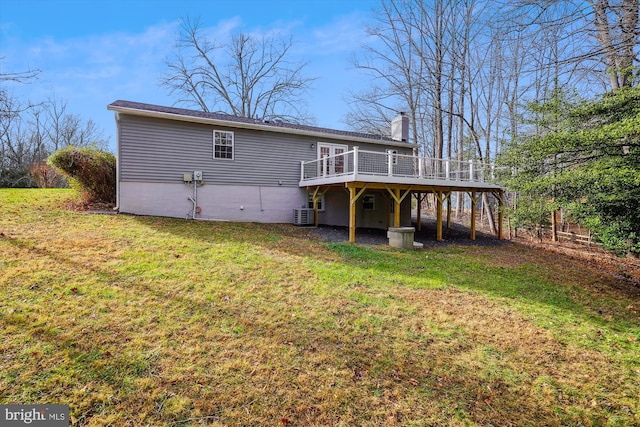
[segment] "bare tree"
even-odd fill
[[[371,89],[360,92],[356,92],[352,91],[347,94],[346,98],[348,105],[348,111],[342,121],[352,129],[360,132],[384,136],[390,136],[390,125],[393,118],[398,112],[404,108],[401,104],[397,103],[385,89],[375,85]]]
[[[375,14],[376,24],[369,32],[373,37],[363,49],[364,59],[355,65],[371,77],[372,90],[350,96],[354,103],[347,121],[367,129],[387,122],[391,113],[400,108],[411,116],[414,143],[420,144],[425,154],[441,158],[474,159],[490,163],[500,153],[504,144],[524,133],[537,131],[520,122],[527,101],[545,101],[559,88],[575,88],[587,96],[600,93],[608,86],[612,89],[637,84],[640,74],[638,63],[638,10],[640,6],[637,0],[593,0],[583,1],[513,0],[500,2],[485,0],[381,0],[381,7]],[[484,211],[490,226],[493,226],[488,200],[483,199]]]
[[[596,38],[602,47],[604,59],[612,91],[627,86],[632,86],[634,74],[633,65],[637,55],[634,51],[638,44],[638,37],[640,30],[638,26],[640,5],[637,0],[622,0],[618,1],[600,0],[590,0],[593,11],[593,22],[595,29]]]
[[[66,102],[58,100],[55,98],[49,98],[42,108],[33,112],[32,129],[36,132],[42,133],[48,153],[52,153],[61,148],[68,146],[81,147],[92,146],[101,149],[105,149],[109,141],[104,138],[102,131],[98,129],[95,123],[90,119],[84,122],[81,117],[67,112],[68,107]],[[36,118],[44,115],[44,120]]]
[[[451,4],[442,0],[435,0],[431,2],[418,2],[419,8],[418,13],[419,18],[415,23],[419,32],[421,50],[420,57],[423,62],[427,78],[425,88],[429,94],[432,108],[431,118],[434,132],[433,152],[434,158],[443,158],[444,146],[444,106],[445,62],[449,52],[447,52],[448,44],[446,27],[450,24],[451,12]]]
[[[608,89],[615,90],[624,86],[632,86],[640,74],[637,66],[640,29],[638,24],[640,4],[637,0],[617,0],[559,1],[555,2],[522,0],[516,0],[504,5],[509,16],[519,16],[519,25],[504,33],[512,37],[513,31],[522,32],[532,39],[545,43],[545,35],[552,35],[551,43],[558,48],[556,53],[546,57],[531,57],[537,64],[538,71],[544,68],[559,69],[557,83],[570,85],[579,88],[582,94],[596,94]]]
[[[58,149],[68,145],[80,147],[89,146],[105,149],[109,142],[91,119],[85,122],[79,116],[68,113],[66,103],[58,101],[54,98],[35,103],[21,100],[12,95],[5,84],[28,84],[37,79],[40,70],[28,70],[23,72],[0,73],[0,187],[31,186],[37,184],[32,172],[37,170],[42,174],[46,172],[46,158]],[[57,180],[50,176],[46,180],[46,186]]]
[[[35,184],[30,173],[39,164],[44,163],[48,156],[60,148],[70,145],[78,147],[93,146],[104,149],[109,141],[103,137],[93,121],[89,120],[85,122],[77,116],[66,113],[66,104],[51,100],[37,105],[22,104],[17,98],[3,95],[0,100],[0,187],[31,186]]]
[[[266,120],[280,119],[293,122],[303,122],[311,120],[306,111],[306,95],[314,79],[303,74],[306,63],[293,63],[290,59],[293,40],[273,35],[260,37],[242,33],[233,35],[227,43],[220,43],[209,39],[198,22],[185,19],[181,27],[182,32],[178,46],[171,57],[165,61],[169,70],[161,82],[169,88],[171,95],[176,96],[177,102],[196,106],[205,112],[220,112],[238,116]]]
[[[24,104],[14,97],[4,85],[6,83],[28,83],[37,77],[39,70],[30,70],[23,72],[16,72],[0,73],[0,122],[0,187],[26,186],[30,184],[26,171],[32,159],[33,151],[30,146],[32,143],[26,135],[23,117],[24,113],[34,107],[29,104]]]
[[[422,140],[422,133],[418,126],[423,103],[422,79],[423,75],[422,64],[413,44],[406,42],[414,37],[413,28],[405,17],[402,2],[382,2],[376,25],[367,28],[367,33],[376,39],[377,43],[363,46],[364,54],[362,58],[354,60],[354,65],[372,78],[375,83],[372,89],[361,94],[351,94],[351,108],[346,121],[350,126],[362,131],[368,131],[372,122],[377,126],[380,134],[389,135],[391,119],[400,111],[407,111],[410,119],[411,127],[411,137],[414,143],[419,144]]]
[[[16,97],[8,96],[6,90],[0,98],[0,150],[0,187],[32,186],[28,173],[28,169],[30,165],[35,159],[35,154],[38,148],[34,146],[34,140],[30,138],[27,130],[25,121],[23,117],[23,113],[26,109]]]
[[[28,83],[29,83],[36,79],[40,73],[40,69],[31,70],[16,72],[8,72],[0,73],[0,82]],[[0,57],[0,61],[4,60],[5,57]]]
[[[440,11],[445,7],[445,2],[437,1],[436,15],[421,2],[402,0],[381,1],[381,6],[376,15],[376,24],[368,28],[367,32],[373,41],[363,46],[363,54],[353,62],[355,66],[371,78],[373,89],[360,94],[350,94],[351,109],[346,119],[347,124],[359,130],[367,130],[372,122],[386,127],[380,132],[388,134],[388,124],[398,111],[404,111],[409,115],[411,127],[410,137],[425,155],[442,157],[444,144],[443,129],[444,56],[444,37],[445,19]],[[437,36],[433,37],[432,29],[437,30]]]

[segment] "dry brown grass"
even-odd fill
[[[360,425],[631,425],[640,423],[639,387],[640,369],[640,301],[628,286],[615,286],[612,277],[585,266],[582,262],[510,244],[487,247],[447,247],[409,253],[382,247],[320,243],[311,231],[286,225],[207,223],[160,218],[96,215],[63,210],[60,203],[73,193],[48,190],[0,191],[0,403],[61,403],[70,405],[75,425],[266,425],[343,426]]]

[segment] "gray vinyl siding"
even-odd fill
[[[124,182],[156,182],[173,183],[182,182],[183,174],[196,170],[202,170],[205,183],[212,184],[274,186],[297,186],[300,179],[300,162],[317,158],[317,143],[322,142],[348,145],[350,150],[354,145],[328,137],[321,139],[291,134],[221,127],[202,124],[134,116],[120,113],[119,118],[119,154],[120,180]],[[234,133],[234,159],[213,159],[213,130],[230,131]],[[387,148],[383,145],[356,143],[362,150],[383,151]],[[407,147],[407,153],[411,153],[411,149]]]

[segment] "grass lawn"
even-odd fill
[[[219,425],[416,426],[420,425],[463,426],[592,425],[621,426],[640,425],[640,298],[637,289],[573,260],[509,243],[494,246],[450,245],[412,252],[342,243],[323,243],[311,237],[310,230],[287,225],[204,222],[165,218],[89,214],[65,209],[62,202],[75,196],[71,190],[0,190],[0,403],[57,403],[70,405],[73,425],[156,426]]]

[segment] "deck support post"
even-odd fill
[[[319,213],[318,204],[318,200],[317,200],[314,195],[313,201],[314,219],[314,226],[317,227],[318,227],[319,223],[319,219],[318,217]]]
[[[384,186],[394,201],[394,227],[400,227],[400,205],[407,195],[411,194],[412,187],[410,186],[401,196],[401,192],[400,188],[391,189],[389,186],[385,184]]]
[[[442,213],[443,203],[442,192],[436,192],[436,200],[437,222],[436,227],[437,241],[442,241],[443,211]]]
[[[349,217],[349,242],[355,243],[356,219],[356,187],[349,187],[350,200]]]
[[[350,202],[349,207],[349,242],[355,243],[356,223],[356,202],[368,188],[368,184],[364,184],[364,186],[358,190],[355,183],[347,183],[346,185],[348,189]]]
[[[481,196],[481,193],[477,195],[475,191],[471,191],[469,194],[471,198],[471,222],[470,226],[471,232],[471,240],[475,240],[476,238],[476,206],[478,201]]]
[[[436,212],[437,216],[436,227],[437,240],[441,242],[443,234],[442,232],[443,220],[443,206],[445,202],[449,203],[451,192],[449,191],[447,192],[432,190],[436,199]],[[448,211],[448,216],[447,221],[450,221],[450,211]],[[449,228],[449,222],[446,227]]]
[[[318,212],[319,214],[318,203],[318,202],[325,192],[320,192],[320,188],[318,185],[314,191],[312,197],[314,213],[314,227],[318,227],[319,223]]]
[[[470,226],[471,230],[471,240],[475,240],[476,238],[476,200],[475,191],[473,191],[469,194],[471,194],[471,222]]]
[[[448,192],[446,197],[447,199],[447,229],[451,229],[451,192]]]
[[[416,232],[422,230],[422,218],[421,203],[432,193],[436,204],[436,237],[438,242],[444,239],[443,227],[446,218],[448,229],[452,228],[452,187],[435,185],[425,185],[394,183],[354,181],[347,181],[341,185],[349,195],[349,242],[356,242],[357,221],[356,212],[358,208],[357,202],[360,197],[368,191],[381,191],[380,195],[386,199],[381,205],[393,211],[393,215],[386,215],[388,228],[400,228],[402,219],[401,210],[403,200],[409,195],[411,204],[414,196],[417,201],[417,211],[416,216],[418,224],[415,228]],[[498,188],[468,187],[458,190],[461,200],[465,192],[471,199],[470,236],[471,240],[476,240],[477,213],[478,203],[481,197],[486,193],[492,194],[497,199],[498,211],[498,224],[495,233],[498,239],[502,239],[504,214],[502,209],[505,203],[505,195],[503,190]],[[314,209],[317,216],[318,204],[322,195],[335,186],[331,184],[323,185],[307,186],[307,190],[313,195]],[[445,219],[444,202],[447,210]],[[458,202],[464,204],[463,200]]]

